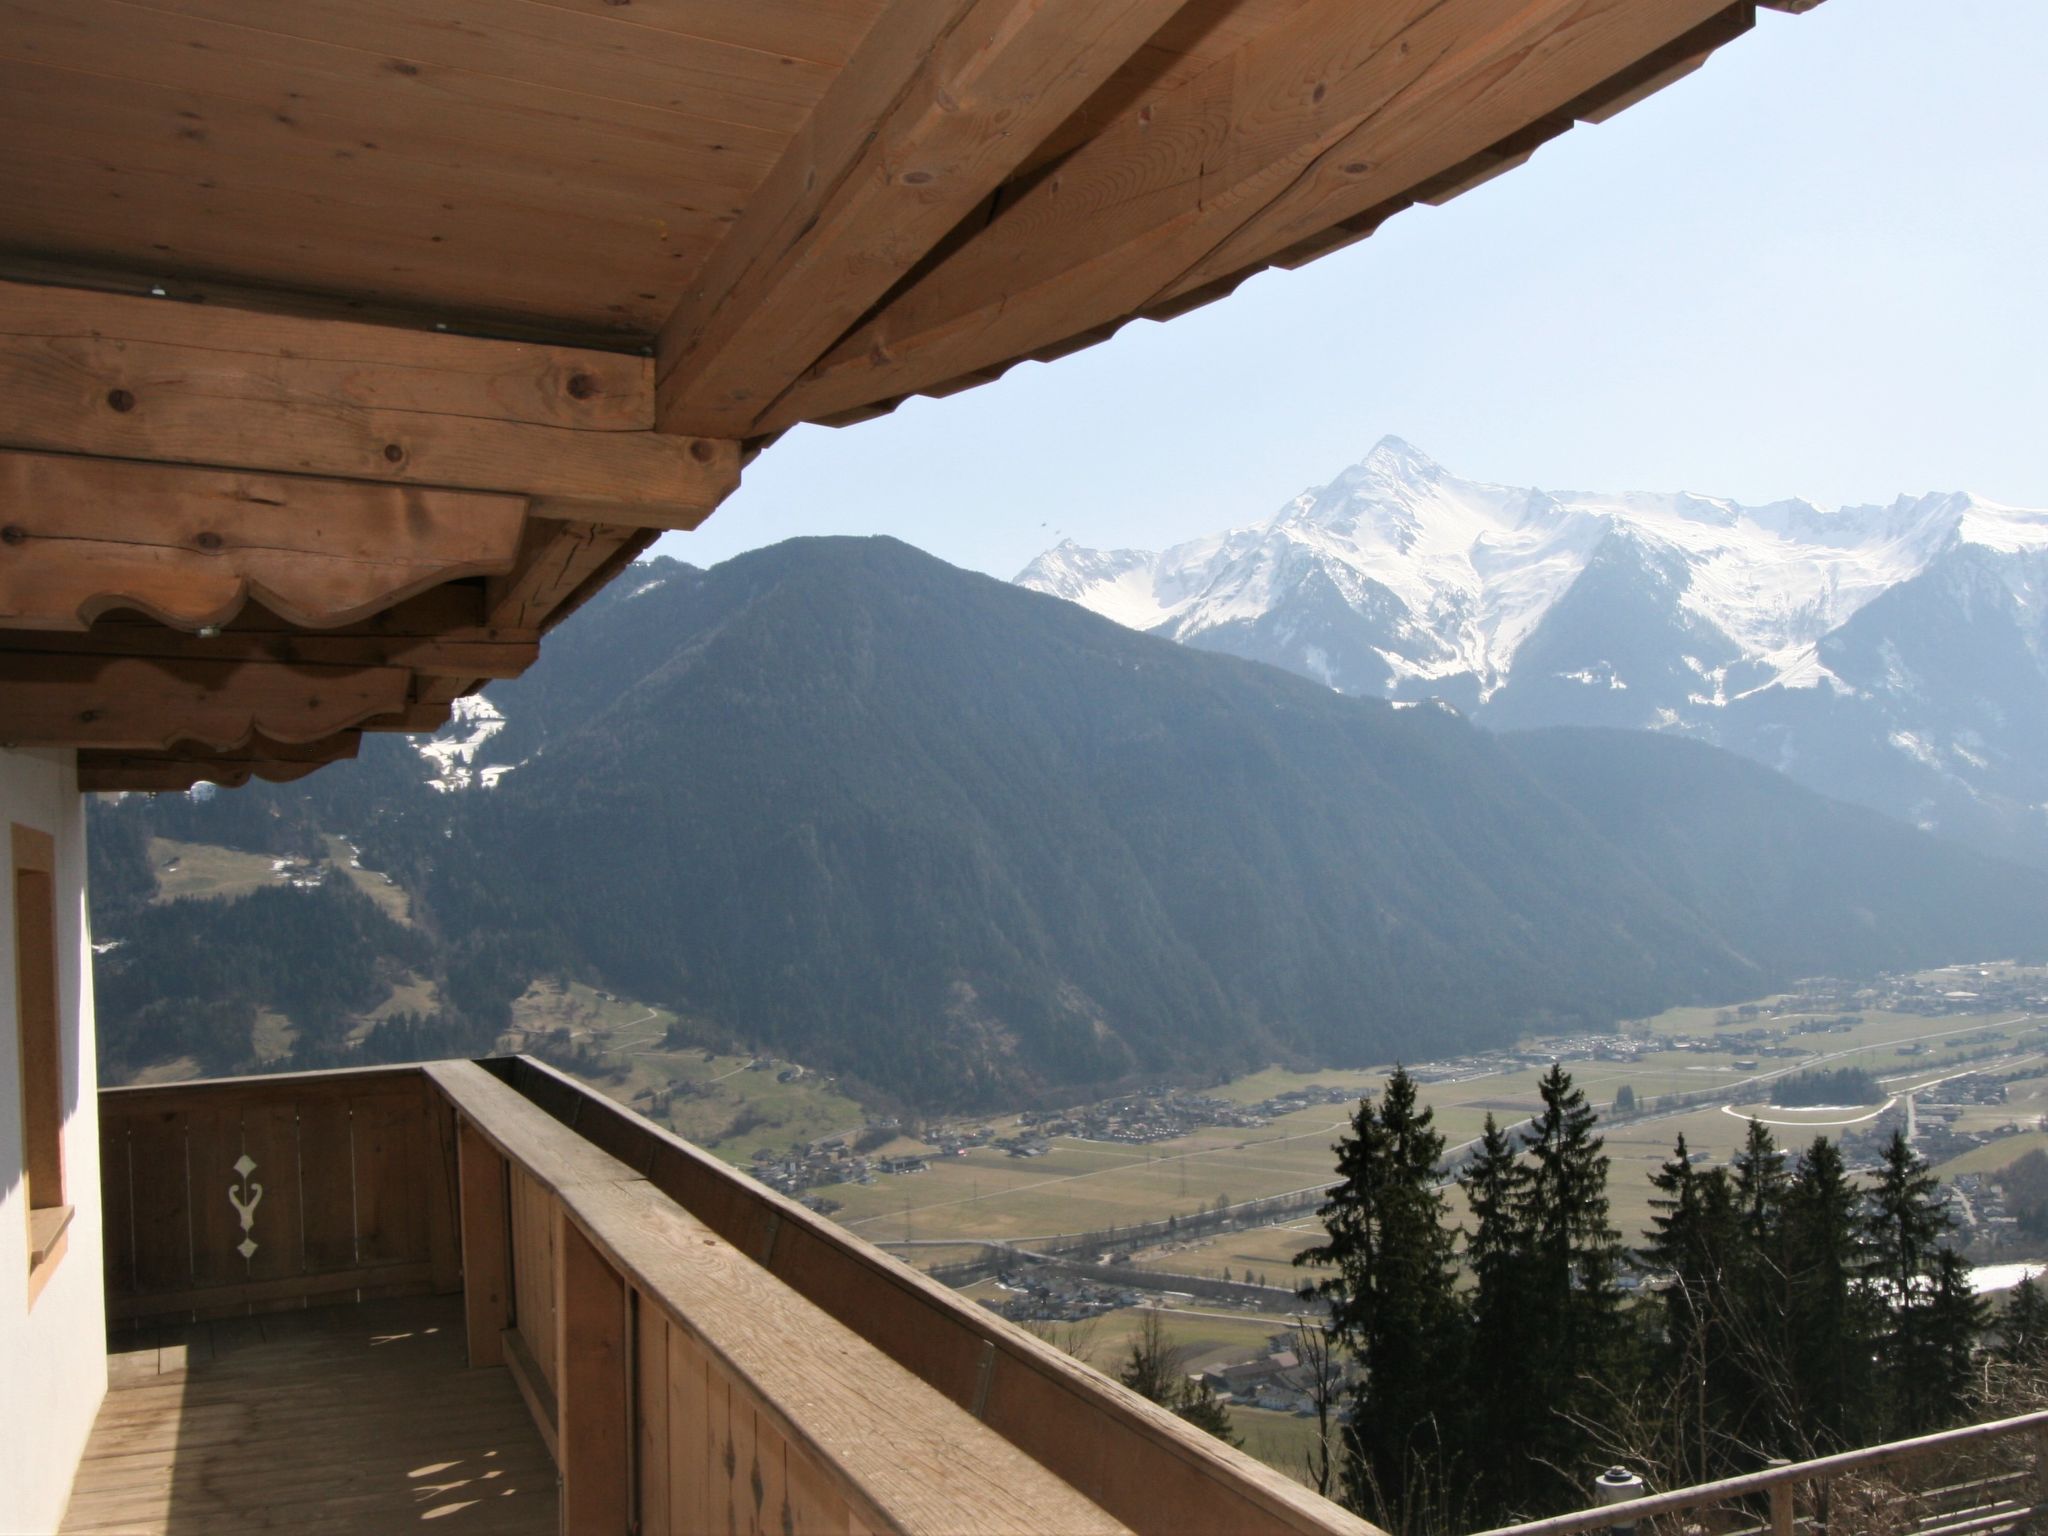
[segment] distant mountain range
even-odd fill
[[[485,1049],[508,1004],[536,974],[574,975],[922,1106],[993,1106],[1150,1076],[1199,1077],[1277,1059],[1336,1065],[1423,1058],[1693,1002],[1739,1001],[1792,978],[2028,952],[2048,941],[2048,878],[1950,845],[1694,742],[1582,728],[1493,736],[1445,709],[1352,698],[1277,670],[1139,635],[1068,604],[949,567],[893,540],[797,540],[702,571],[664,559],[639,568],[593,600],[553,637],[540,663],[418,754],[393,741],[298,785],[123,805],[103,814],[107,859],[147,833],[268,847],[342,833],[404,888],[433,956],[409,953],[365,911],[348,918],[365,952],[431,977],[448,1013],[393,1037]],[[100,922],[128,1000],[168,970],[145,940],[206,948],[192,926],[145,922],[132,905]],[[250,1016],[291,1009],[252,993]],[[109,1021],[138,1060],[131,1020]]]
[[[1390,437],[1327,485],[1303,493],[1266,519],[1158,552],[1085,550],[1068,541],[1038,557],[1015,579],[1144,632],[1282,667],[1356,697],[1444,700],[1488,726],[1592,725],[1663,731],[1726,746],[1822,792],[2048,867],[2048,515],[1948,493],[1829,511],[1800,500],[1755,507],[1694,495],[1556,493],[1462,480],[1400,440]]]

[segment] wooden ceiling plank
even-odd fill
[[[119,0],[7,0],[8,27],[0,28],[0,57],[71,70],[122,85],[170,85],[292,116],[305,109],[376,125],[388,135],[447,134],[482,148],[498,144],[537,161],[588,155],[602,162],[638,150],[652,167],[723,159],[753,168],[747,184],[758,182],[780,153],[786,134],[461,70],[424,65],[357,48],[284,37],[206,20],[135,9]]]
[[[219,182],[206,174],[166,172],[108,157],[43,156],[0,160],[0,206],[7,206],[6,253],[50,255],[68,249],[139,266],[154,279],[183,275],[216,276],[427,310],[429,319],[470,329],[478,313],[511,313],[577,331],[578,338],[621,347],[642,347],[659,324],[680,274],[694,269],[712,245],[704,226],[661,226],[656,218],[607,247],[601,229],[585,229],[572,216],[562,223],[559,249],[509,262],[506,253],[533,245],[546,210],[493,209],[447,199],[404,206],[347,202],[322,189],[317,174],[306,172],[297,191]],[[223,247],[222,230],[236,232]]]
[[[631,155],[531,157],[515,145],[466,143],[435,134],[396,134],[372,120],[342,119],[295,102],[291,111],[142,83],[119,82],[0,59],[0,124],[15,160],[60,168],[82,160],[214,192],[228,179],[236,192],[282,198],[278,220],[300,216],[313,200],[357,210],[366,226],[411,224],[432,246],[457,237],[506,239],[539,225],[576,234],[566,251],[551,241],[521,262],[537,276],[590,282],[590,262],[576,254],[584,245],[620,253],[641,246],[643,265],[713,243],[751,189],[751,169],[710,155],[660,157],[635,144]],[[159,217],[148,232],[159,242],[176,233]],[[707,172],[733,184],[699,181]]]
[[[836,71],[825,63],[619,22],[610,16],[489,0],[438,0],[429,8],[410,0],[351,0],[346,6],[278,5],[268,0],[127,0],[139,8],[247,28],[250,32],[353,48],[417,66],[453,69],[703,116],[783,134],[796,131]]]
[[[0,628],[82,630],[112,608],[132,608],[184,630],[224,624],[253,598],[290,622],[317,629],[349,624],[451,579],[508,573],[517,557],[526,513],[525,498],[0,450]]]
[[[756,425],[767,431],[894,398],[1008,362],[1077,332],[1119,320],[1250,260],[1232,237],[1252,226],[1267,249],[1280,250],[1308,232],[1268,212],[1320,200],[1301,187],[1334,174],[1378,189],[1352,197],[1353,210],[1387,199],[1381,161],[1396,155],[1411,185],[1462,163],[1728,8],[1722,0],[1413,0],[1366,8],[1341,0],[1317,0],[1194,79],[1131,110],[1005,205],[988,226],[935,263],[844,339]]]
[[[1651,58],[1660,62],[1649,73],[1661,83],[1689,72],[1714,48],[1749,28],[1751,6],[1712,0],[1662,9],[1630,7],[1613,1],[1486,65],[1466,70],[1457,83],[1385,126],[1370,122],[1324,154],[1257,218],[1247,223],[1160,293],[1162,301],[1250,267],[1346,219],[1402,195],[1440,202],[1487,178],[1475,157],[1519,163],[1540,142],[1565,130],[1578,115],[1581,99]],[[1431,181],[1463,166],[1469,173],[1436,187]],[[1531,116],[1526,105],[1533,100],[1547,109]],[[1671,25],[1683,9],[1685,25]]]
[[[407,709],[411,675],[401,668],[342,668],[296,665],[0,653],[0,745],[169,751],[188,741],[222,751],[241,747],[259,735],[281,742],[311,742]]]
[[[685,293],[657,342],[661,426],[715,436],[744,436],[764,409],[1075,111],[1178,9],[1183,0],[893,0]]]
[[[740,46],[797,57],[838,68],[846,63],[883,7],[881,0],[634,0],[628,9],[614,0],[527,0],[527,1]]]
[[[658,526],[703,516],[738,484],[737,444],[653,433],[649,359],[19,284],[0,284],[0,446],[615,503]]]

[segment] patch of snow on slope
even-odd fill
[[[478,782],[474,767],[478,751],[507,725],[504,715],[487,699],[478,694],[453,700],[450,724],[432,739],[415,746],[436,772],[425,782],[444,794],[466,789]],[[484,788],[492,787],[504,770],[485,769]]]

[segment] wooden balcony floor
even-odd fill
[[[220,1533],[273,1530],[309,1533],[386,1533],[420,1523],[425,1532],[552,1536],[557,1526],[556,1471],[505,1369],[470,1370],[465,1363],[459,1296],[374,1302],[150,1330],[126,1336],[110,1356],[110,1387],[79,1470],[62,1532]]]

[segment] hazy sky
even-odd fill
[[[741,489],[698,533],[666,537],[661,550],[702,565],[801,533],[891,533],[955,563],[1007,577],[1062,535],[1096,547],[1151,546],[1264,517],[1303,487],[1324,482],[1391,432],[1469,477],[1557,489],[1686,489],[1758,502],[1796,494],[1830,505],[1957,488],[2028,506],[2048,506],[2048,11],[2045,0],[1832,0],[1804,17],[1770,13],[1693,75],[1601,126],[1577,126],[1520,168],[1445,206],[1405,211],[1370,239],[1292,273],[1263,273],[1220,302],[1162,325],[1140,321],[1094,349],[848,429],[797,428],[755,461]]]

